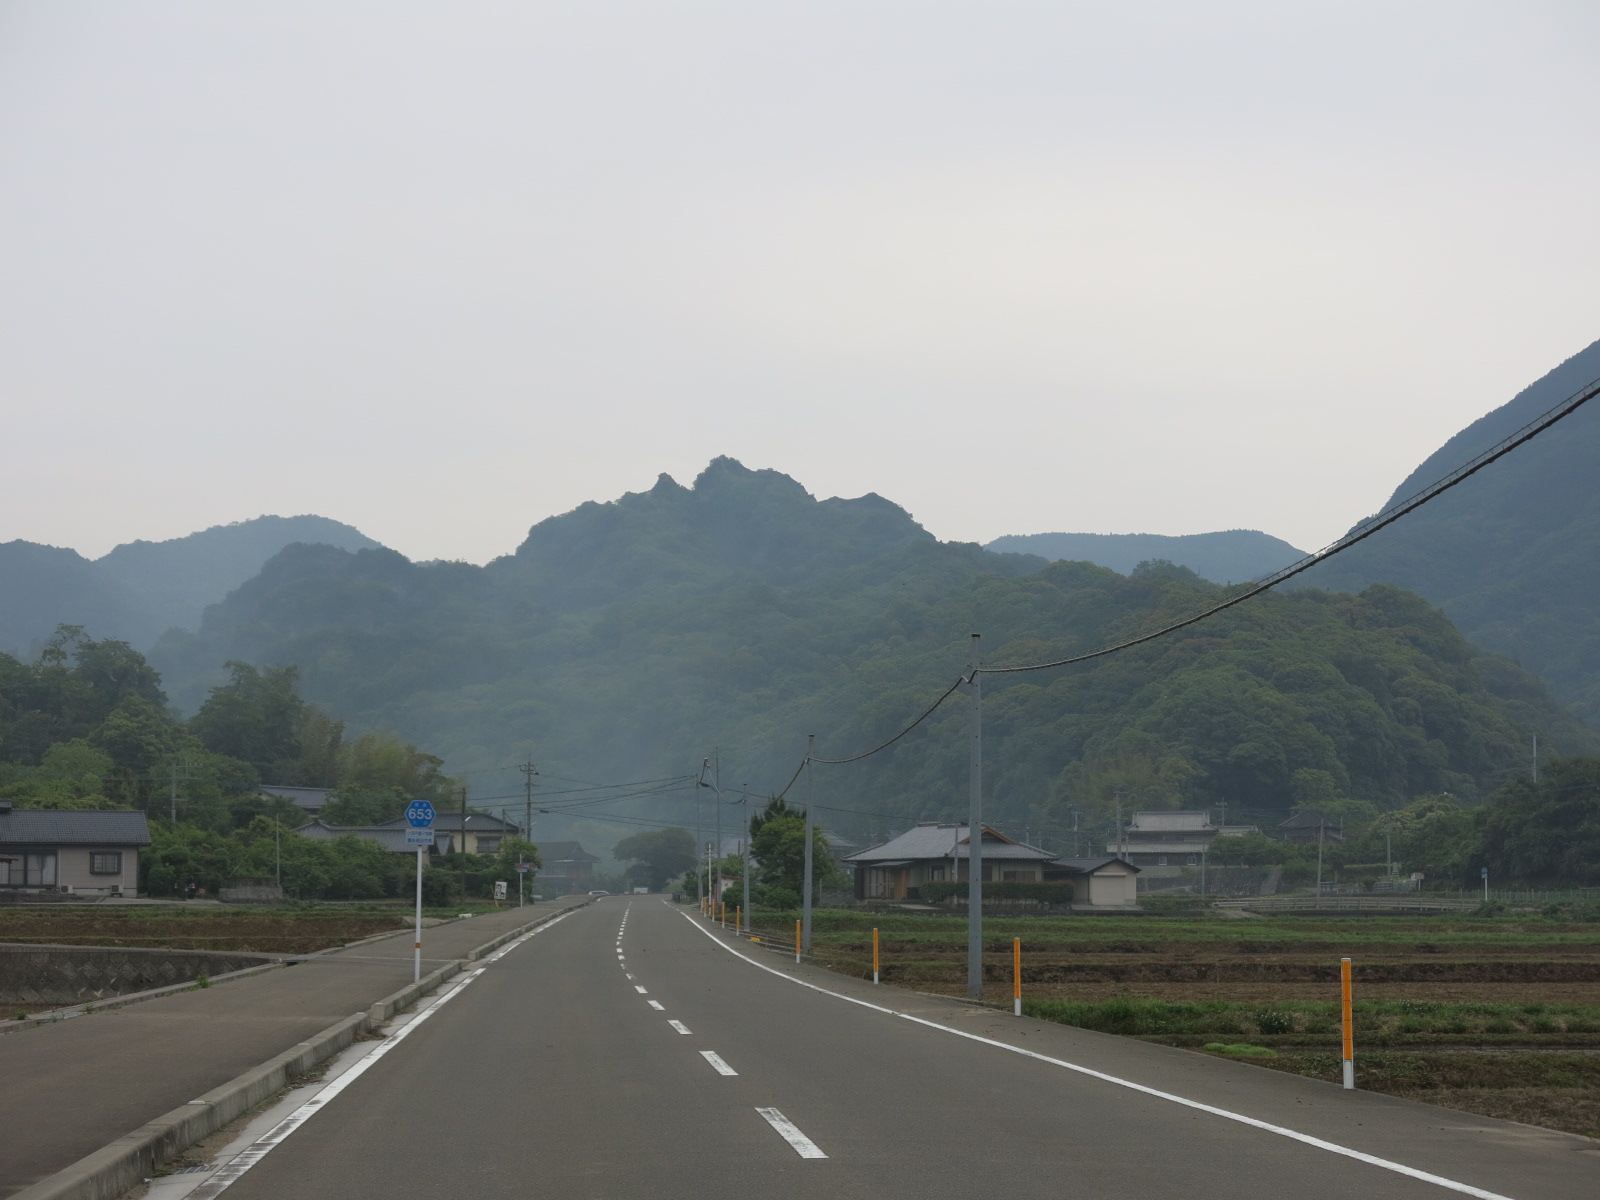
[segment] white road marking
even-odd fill
[[[647,994],[647,990],[643,985],[634,984],[637,993],[642,994]]]
[[[680,1021],[676,1020],[669,1020],[668,1024],[680,1034],[688,1035],[692,1032]]]
[[[452,984],[425,1007],[418,1010],[410,1021],[393,1032],[365,1056],[335,1078],[258,1140],[229,1162],[221,1166],[214,1175],[189,1195],[189,1200],[212,1200],[239,1179],[252,1167],[383,1057],[482,974],[488,962],[496,960],[510,950],[565,919],[568,913],[554,919],[510,943],[480,966]]]
[[[659,1002],[653,999],[646,1002],[650,1007],[658,1011],[664,1011],[664,1006]]]
[[[790,1144],[801,1158],[810,1159],[827,1159],[827,1155],[776,1108],[768,1107],[757,1107],[756,1111]]]
[[[721,1076],[736,1076],[738,1073],[714,1051],[704,1050],[699,1053]]]
[[[1163,1100],[1249,1126],[1370,1165],[1483,1200],[1508,1200],[1512,1198],[1360,1151],[1242,1114],[1193,1100],[1089,1068],[884,1007],[818,986],[768,966],[729,946],[687,914],[679,912],[693,928],[703,933],[717,945],[750,964],[789,982],[874,1011],[906,1020],[944,1033],[989,1045]]]
[[[625,978],[629,980],[634,979],[634,975],[630,973],[625,973]]]

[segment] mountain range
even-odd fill
[[[1245,582],[1262,578],[1304,557],[1304,552],[1276,537],[1255,530],[1231,530],[1188,535],[1065,533],[1058,532],[1002,536],[985,544],[991,551],[1037,555],[1052,561],[1088,561],[1128,575],[1142,562],[1160,560],[1186,567],[1204,579],[1217,583]]]
[[[326,544],[348,550],[375,548],[379,544],[348,525],[316,515],[268,516],[207,529],[187,536],[158,542],[139,540],[119,545],[99,559],[86,559],[75,550],[19,540],[0,544],[0,651],[29,656],[59,624],[84,625],[98,638],[118,639],[147,650],[168,627],[197,628],[203,610],[261,570],[264,563],[286,546],[299,542]]]

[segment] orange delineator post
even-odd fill
[[[1013,957],[1014,979],[1013,997],[1014,1001],[1014,1016],[1021,1016],[1021,959],[1020,938],[1013,938]]]
[[[735,931],[739,932],[743,930],[742,911],[742,905],[736,905]]]
[[[873,981],[876,986],[880,981],[879,931],[875,926],[872,931],[873,963]]]
[[[796,920],[795,925],[795,962],[800,964],[802,956],[802,924],[801,920]]]
[[[724,900],[720,904],[720,923],[725,929],[726,923],[726,904]]]
[[[1352,995],[1351,974],[1351,958],[1341,958],[1341,1005],[1343,1044],[1343,1086],[1346,1090],[1355,1088],[1354,1072]]]

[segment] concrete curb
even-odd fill
[[[462,971],[467,964],[542,925],[593,902],[586,901],[559,909],[499,936],[469,952],[466,958],[455,960],[281,1054],[127,1134],[56,1173],[12,1195],[11,1200],[114,1200],[153,1174],[158,1165],[219,1130],[281,1090],[294,1078],[304,1074],[352,1044],[355,1040]]]

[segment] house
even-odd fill
[[[436,833],[446,835],[438,843],[440,853],[455,853],[459,842],[464,842],[467,854],[499,854],[503,838],[521,835],[521,825],[493,815],[481,813],[439,812],[435,817],[433,828]],[[408,826],[407,820],[403,817],[373,827],[380,829],[393,829],[404,831]]]
[[[1106,844],[1106,854],[1116,855],[1128,863],[1147,868],[1197,866],[1209,845],[1221,832],[1211,824],[1209,813],[1200,811],[1162,811],[1158,812],[1136,812],[1121,832],[1120,840]]]
[[[13,810],[10,801],[0,800],[0,887],[9,891],[46,891],[137,896],[139,874],[139,851],[152,843],[145,814],[133,811]]]
[[[594,888],[594,864],[600,861],[598,857],[588,853],[575,841],[541,842],[537,846],[540,865],[534,873],[535,890],[546,896],[581,894]]]
[[[925,883],[969,879],[970,843],[968,826],[955,823],[923,822],[888,841],[845,856],[840,862],[855,871],[855,895],[856,899],[906,900],[911,890]],[[981,834],[983,881],[1043,882],[1043,865],[1056,857],[1049,852],[1012,839],[985,825]]]
[[[1085,906],[1097,908],[1137,908],[1137,879],[1141,869],[1117,856],[1099,858],[1061,859],[1044,865],[1045,882],[1069,882],[1074,885],[1073,902],[1075,908]]]
[[[414,854],[418,847],[407,843],[407,831],[404,825],[397,829],[391,824],[375,826],[353,826],[331,825],[319,819],[303,826],[297,827],[294,832],[314,840],[326,840],[346,836],[353,836],[361,840],[375,843],[387,850]],[[430,853],[441,853],[448,852],[449,837],[435,832],[435,846],[428,848]]]
[[[1315,811],[1307,810],[1298,813],[1286,820],[1279,823],[1278,828],[1283,831],[1283,840],[1293,843],[1332,843],[1343,842],[1342,821]]]
[[[318,818],[334,791],[330,788],[321,788],[274,785],[258,785],[256,790],[259,794],[270,797],[289,800],[312,818]]]

